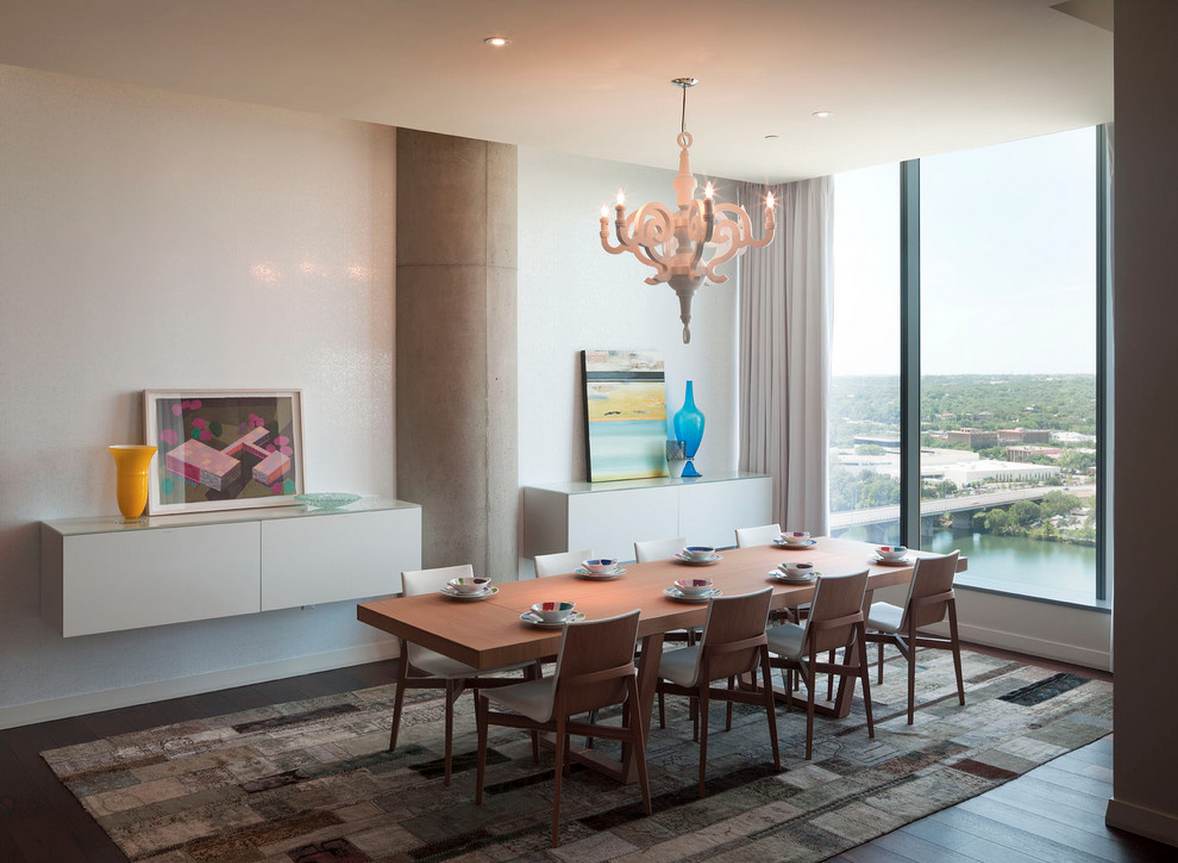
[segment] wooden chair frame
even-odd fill
[[[731,729],[732,703],[759,704],[765,706],[775,769],[780,772],[781,765],[776,723],[776,705],[771,683],[770,657],[765,633],[730,642],[708,643],[708,624],[705,624],[704,637],[699,646],[700,654],[695,686],[682,686],[663,679],[658,680],[656,688],[659,696],[660,728],[665,728],[664,694],[683,695],[692,699],[693,736],[699,741],[700,747],[698,794],[701,798],[706,796],[706,773],[709,705],[712,698],[727,702],[725,731]],[[736,688],[736,678],[747,674],[754,679],[759,665],[763,686],[759,688]],[[735,670],[731,669],[731,658],[742,651],[752,651],[752,659],[746,668]],[[711,683],[717,680],[727,680],[726,688],[711,687]],[[713,665],[726,665],[722,671],[713,670]]]
[[[478,751],[476,777],[476,805],[481,805],[485,778],[488,731],[490,725],[519,728],[531,731],[533,739],[533,760],[538,761],[537,739],[540,732],[555,734],[555,762],[551,846],[559,846],[559,817],[562,781],[570,766],[569,748],[572,734],[621,740],[625,749],[633,749],[645,814],[650,815],[652,810],[646,760],[646,744],[641,716],[636,666],[632,658],[623,664],[580,674],[562,674],[558,667],[551,718],[543,723],[521,714],[491,711],[488,695],[479,695],[476,702],[476,718],[478,733]],[[572,721],[570,715],[586,711],[585,698],[591,698],[592,687],[610,689],[611,682],[621,680],[625,689],[621,699],[606,696],[604,702],[594,704],[592,711],[619,703],[623,705],[621,726]],[[637,631],[637,612],[634,612],[633,632]],[[571,699],[577,699],[577,703],[570,706]],[[592,650],[582,652],[592,656]]]
[[[914,724],[915,702],[915,648],[946,649],[952,651],[959,702],[960,706],[965,706],[965,699],[960,652],[960,643],[954,591],[950,589],[927,597],[914,597],[909,601],[905,616],[907,626],[904,633],[867,632],[865,636],[867,642],[878,644],[878,684],[883,684],[884,648],[886,644],[894,645],[907,662],[907,724]],[[950,633],[948,638],[919,633],[916,626],[917,615],[915,611],[944,602]]]

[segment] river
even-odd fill
[[[1095,595],[1096,549],[1092,547],[1030,539],[1026,537],[1012,537],[940,528],[923,545],[928,550],[944,554],[958,548],[969,560],[968,571],[958,578],[960,583],[1003,589],[1016,584],[1029,588],[1026,592],[1058,599],[1091,603]]]

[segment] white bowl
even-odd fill
[[[484,592],[491,584],[491,579],[484,577],[457,577],[452,579],[448,582],[455,592],[464,595],[472,595]]]
[[[557,623],[565,620],[572,616],[575,611],[575,601],[545,601],[534,604],[531,608],[532,612],[544,622],[549,623]]]
[[[907,547],[901,546],[880,545],[875,548],[876,553],[881,559],[890,561],[899,560],[905,557],[908,551]]]
[[[697,561],[703,561],[712,559],[715,554],[715,548],[711,546],[689,546],[683,549],[682,553],[686,558]]]
[[[582,562],[582,566],[590,572],[598,574],[612,572],[617,566],[617,559],[598,558],[600,559],[589,559]]]
[[[784,531],[781,535],[781,539],[784,543],[799,545],[808,542],[811,537],[811,533],[804,531]]]
[[[779,565],[779,570],[792,577],[804,577],[813,574],[814,570],[814,564],[810,562],[787,562]]]
[[[675,586],[684,596],[693,597],[701,596],[711,591],[713,587],[713,583],[711,579],[701,578],[683,578],[675,581]]]

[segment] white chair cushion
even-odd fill
[[[491,689],[481,690],[490,700],[537,722],[546,722],[551,719],[554,705],[555,677],[549,677]]]
[[[868,630],[872,630],[893,633],[898,633],[902,625],[904,613],[903,608],[884,602],[876,602],[871,605],[866,625]]]
[[[805,627],[791,623],[767,628],[766,633],[768,644],[768,648],[772,653],[794,659],[801,658],[806,631]]]
[[[659,665],[659,677],[680,686],[689,687],[696,685],[699,645],[673,650],[662,654]]]
[[[411,666],[421,672],[437,678],[450,679],[472,677],[495,674],[521,669],[533,664],[528,662],[481,670],[416,644],[409,644],[409,660]]]

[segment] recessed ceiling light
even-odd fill
[[[511,40],[502,36],[491,36],[493,37],[488,37],[483,40],[485,44],[497,47],[504,47],[512,44]]]
[[[826,119],[832,116],[832,112],[828,110],[823,109],[812,112],[812,117],[819,119]]]
[[[763,137],[766,139],[776,139],[780,136],[776,134],[767,134]]]

